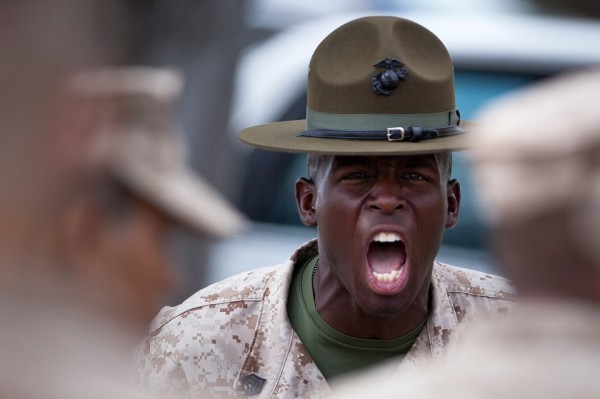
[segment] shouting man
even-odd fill
[[[163,310],[155,320],[146,347],[145,366],[149,384],[160,391],[171,390],[194,397],[317,397],[330,393],[329,381],[337,376],[381,362],[391,363],[391,369],[439,360],[460,337],[464,323],[485,314],[504,312],[512,305],[511,284],[501,278],[441,264],[435,260],[445,230],[457,224],[460,204],[460,183],[451,178],[451,151],[464,148],[464,133],[455,104],[453,66],[445,46],[432,32],[413,22],[395,17],[368,17],[349,22],[331,33],[315,50],[309,67],[307,120],[275,123],[246,129],[239,134],[243,142],[264,149],[308,153],[308,177],[298,179],[295,187],[298,210],[302,223],[318,228],[318,238],[299,248],[286,263],[232,277],[198,292],[178,307]]]

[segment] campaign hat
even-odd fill
[[[239,138],[243,143],[263,149],[289,152],[352,155],[394,155],[432,153],[459,150],[466,147],[465,130],[460,124],[460,115],[455,103],[454,71],[452,61],[446,48],[439,38],[428,29],[410,20],[391,16],[372,16],[352,20],[333,31],[317,47],[310,61],[308,74],[306,119],[271,123],[247,128],[239,132]]]

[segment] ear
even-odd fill
[[[307,226],[316,226],[317,224],[315,213],[315,202],[316,198],[315,185],[313,181],[303,177],[301,177],[296,181],[295,188],[295,193],[297,206],[300,218],[303,224]]]
[[[448,207],[447,212],[445,227],[450,228],[454,227],[458,221],[461,197],[461,192],[459,180],[453,179],[448,182],[447,189],[447,203]]]

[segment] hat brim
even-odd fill
[[[300,153],[309,153],[347,155],[411,155],[455,151],[467,149],[469,143],[468,134],[463,134],[443,137],[415,142],[403,142],[383,140],[357,140],[322,138],[302,137],[298,135],[306,129],[306,120],[294,120],[254,126],[244,129],[238,135],[240,141],[248,145],[267,150]],[[465,123],[460,124],[464,127]]]
[[[130,163],[127,167],[123,165],[117,170],[118,177],[135,192],[143,198],[153,203],[160,209],[180,224],[188,227],[206,237],[225,238],[241,230],[246,222],[245,217],[236,209],[219,193],[200,177],[186,167],[168,170],[164,170],[159,172],[134,166]]]

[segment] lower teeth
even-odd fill
[[[373,274],[377,280],[377,281],[384,282],[390,282],[399,278],[400,276],[400,270],[393,270],[393,271],[386,273],[381,273],[373,272]]]

